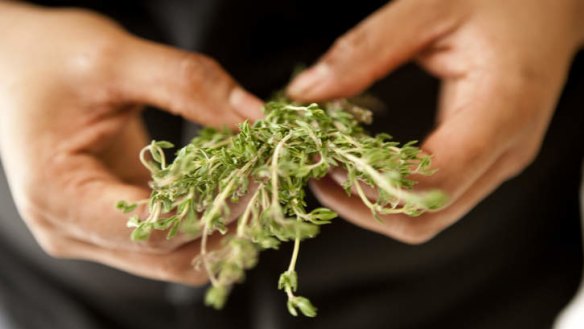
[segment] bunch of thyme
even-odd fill
[[[343,168],[348,174],[343,187],[349,194],[353,189],[374,215],[402,213],[415,216],[443,205],[446,197],[439,191],[412,193],[414,182],[408,178],[412,174],[432,174],[429,156],[421,154],[413,142],[401,146],[385,133],[373,137],[365,133],[359,122],[371,122],[371,113],[344,100],[321,104],[300,105],[282,99],[265,104],[265,118],[251,125],[247,122],[241,123],[238,134],[227,130],[205,129],[188,145],[178,151],[172,164],[166,161],[164,149],[174,147],[169,142],[154,141],[142,151],[140,158],[152,175],[150,199],[134,203],[120,202],[117,207],[129,213],[141,203],[147,203],[151,214],[147,218],[131,217],[127,225],[133,228],[132,240],[145,240],[153,230],[167,230],[169,240],[179,232],[200,237],[200,254],[194,259],[194,266],[203,266],[211,283],[205,298],[206,303],[216,308],[223,306],[234,283],[244,280],[245,271],[255,266],[260,250],[278,247],[283,241],[294,241],[294,246],[289,267],[280,276],[278,287],[288,295],[288,311],[296,316],[299,311],[306,316],[316,316],[316,309],[307,298],[297,295],[298,281],[295,267],[299,253],[300,240],[317,236],[320,225],[328,223],[337,215],[327,208],[319,208],[308,211],[305,199],[305,188],[309,180],[323,178],[331,168]],[[209,251],[207,245],[207,237],[216,231],[225,235],[220,249]],[[234,226],[227,226],[232,204],[240,201],[246,203]],[[365,196],[361,183],[378,190],[378,197],[374,202]]]

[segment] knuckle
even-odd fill
[[[172,281],[176,279],[178,274],[177,265],[171,262],[164,260],[156,263],[152,268],[153,271],[156,278],[167,281]]]
[[[194,85],[201,83],[204,75],[203,73],[204,61],[201,57],[189,54],[179,60],[178,65],[178,75],[180,78],[179,82],[183,84],[182,87],[186,89],[190,89]]]
[[[20,215],[27,225],[42,250],[48,255],[54,258],[63,258],[68,257],[67,248],[65,248],[63,238],[55,233],[52,228],[47,222],[47,220],[43,214],[45,212],[33,198],[28,198],[16,204]]]
[[[219,102],[226,100],[229,92],[235,84],[217,61],[204,55],[196,54],[184,53],[178,61],[175,69],[177,78],[176,83],[179,92],[177,97],[173,97],[169,102],[169,109],[174,112],[179,113],[187,113],[196,111],[200,121],[208,122],[211,120],[205,120],[209,116],[209,112],[200,109],[212,109]]]
[[[72,41],[67,44],[67,51],[63,64],[63,72],[78,93],[98,99],[105,98],[112,90],[106,90],[103,95],[99,95],[103,86],[107,86],[115,81],[116,63],[122,56],[130,37],[120,25],[111,19],[88,10],[73,8],[59,11],[59,19],[68,21],[79,28],[62,32]]]
[[[68,60],[68,71],[70,75],[72,83],[76,86],[75,91],[80,95],[82,99],[90,100],[95,103],[100,104],[107,104],[117,100],[119,96],[114,87],[116,79],[116,67],[115,62],[120,56],[120,45],[116,38],[100,37],[93,38],[90,44],[81,45],[76,51],[72,52]]]
[[[407,244],[414,245],[420,245],[425,243],[429,241],[437,235],[437,232],[424,231],[414,230],[410,230],[406,232],[403,232],[398,236],[398,240]]]
[[[421,218],[412,218],[411,222],[403,223],[398,229],[393,231],[392,234],[393,237],[401,242],[412,245],[420,245],[425,243],[433,239],[442,229],[436,227],[435,223],[425,220]]]
[[[490,147],[489,142],[486,138],[475,138],[471,140],[462,141],[462,143],[456,152],[457,153],[458,161],[461,167],[468,166],[473,166],[481,161],[484,157],[489,155],[487,151]]]
[[[509,95],[526,94],[531,94],[536,95],[549,87],[550,83],[554,81],[553,74],[542,68],[531,63],[532,61],[528,59],[518,58],[520,59],[511,60],[511,64],[504,63],[500,66],[506,69],[500,74],[504,74],[505,79],[500,81],[502,91]]]
[[[516,70],[513,76],[511,81],[515,83],[516,87],[522,89],[526,86],[534,86],[539,84],[543,84],[549,78],[546,74],[545,70],[538,66],[533,64],[529,61],[522,61],[516,66]]]
[[[370,44],[369,40],[370,36],[361,29],[357,29],[352,31],[345,35],[337,39],[333,45],[330,51],[324,60],[328,64],[332,66],[337,65],[342,62],[347,58],[353,57],[358,50],[367,52],[368,45]]]
[[[519,175],[530,165],[534,162],[539,152],[539,147],[532,147],[524,148],[519,151],[514,152],[509,156],[507,168],[509,178],[515,177]]]
[[[335,83],[336,89],[345,91],[348,94],[357,93],[360,85],[367,82],[376,80],[385,74],[384,67],[377,64],[376,48],[376,42],[366,28],[357,28],[338,39],[327,53],[322,60],[322,64],[328,68],[335,77]],[[355,70],[355,63],[367,63],[361,69]]]
[[[141,242],[139,245],[139,251],[144,252],[149,254],[160,255],[165,255],[171,253],[174,249],[159,241],[153,241],[147,240],[149,241]]]
[[[181,246],[183,242],[181,241],[180,237],[176,237],[170,240],[166,240],[165,232],[155,231],[148,240],[140,242],[139,247],[141,251],[151,254],[164,255],[170,254]]]
[[[112,38],[105,36],[97,36],[88,44],[83,44],[80,48],[74,55],[72,63],[79,74],[92,75],[98,74],[102,75],[110,72],[111,64],[114,59],[118,56],[120,49],[118,40],[116,38]]]
[[[37,205],[32,199],[28,198],[17,203],[17,207],[20,217],[27,223],[32,226],[38,225],[40,223],[45,220],[41,214],[42,212],[37,209],[39,208]]]
[[[13,193],[17,210],[21,218],[31,227],[38,227],[43,226],[46,221],[45,215],[50,212],[47,208],[47,201],[45,197],[43,197],[43,191],[34,185],[34,179],[32,183],[25,182],[20,190],[13,191]]]
[[[68,249],[63,246],[63,242],[57,237],[49,235],[47,235],[42,238],[38,238],[37,240],[42,250],[48,255],[53,258],[62,259],[67,257],[68,253],[65,251]]]
[[[468,158],[473,159],[480,157],[487,149],[488,151],[489,143],[485,138],[479,138],[477,139],[472,141],[468,141],[465,146],[465,152],[468,157]]]
[[[339,53],[354,52],[358,47],[361,42],[363,37],[363,33],[360,33],[359,30],[354,30],[346,35],[339,38],[335,43],[333,50],[335,50]]]
[[[182,87],[188,90],[196,86],[201,86],[207,84],[212,84],[220,79],[221,66],[213,59],[204,55],[200,55],[186,54],[179,62],[179,77],[181,77],[180,82],[182,83]]]
[[[175,282],[179,283],[192,285],[199,286],[207,283],[208,281],[207,277],[201,273],[196,273],[190,263],[177,264],[174,262],[165,261],[160,263],[156,266],[154,275],[157,279],[170,282]]]

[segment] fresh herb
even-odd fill
[[[402,213],[413,216],[441,207],[445,202],[445,195],[438,191],[415,193],[410,191],[415,183],[409,177],[413,174],[431,175],[430,156],[422,155],[413,141],[401,146],[385,133],[373,137],[365,133],[359,122],[371,122],[371,113],[344,100],[321,104],[300,105],[282,99],[265,104],[265,118],[251,125],[247,122],[241,123],[238,134],[227,130],[205,129],[188,145],[178,151],[175,160],[170,164],[166,159],[164,149],[174,147],[169,142],[154,141],[141,152],[140,159],[152,174],[152,193],[150,199],[141,201],[147,203],[150,211],[147,218],[131,217],[127,225],[134,228],[132,240],[147,240],[152,230],[165,230],[169,239],[179,233],[200,236],[200,254],[195,258],[194,265],[204,268],[212,285],[207,292],[205,302],[218,309],[223,306],[234,283],[244,281],[245,271],[255,266],[260,250],[275,249],[284,241],[294,241],[294,246],[289,267],[280,277],[277,287],[287,293],[289,313],[296,316],[299,312],[308,317],[316,317],[316,309],[307,298],[297,295],[298,279],[295,269],[301,240],[317,236],[320,225],[329,223],[337,215],[327,207],[308,210],[305,200],[305,188],[309,180],[323,178],[331,168],[343,168],[347,173],[347,179],[343,186],[347,193],[354,191],[377,219],[379,215]],[[227,222],[231,211],[230,205],[241,201],[246,205],[233,227]],[[207,237],[216,231],[225,235],[220,249],[208,250]],[[370,186],[378,191],[378,198],[373,201],[366,197],[361,184]],[[132,212],[139,203],[120,202],[117,207],[126,212]]]

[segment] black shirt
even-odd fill
[[[423,246],[410,246],[339,220],[323,229],[319,237],[304,242],[298,265],[301,291],[319,307],[319,315],[316,319],[293,318],[286,311],[284,294],[276,289],[278,276],[286,268],[290,253],[290,246],[262,253],[259,265],[248,274],[245,284],[237,285],[224,311],[214,311],[201,304],[205,287],[193,288],[142,279],[94,263],[51,259],[42,252],[18,216],[9,195],[4,174],[0,175],[0,322],[5,321],[12,328],[50,328],[69,329],[112,328],[257,328],[261,329],[300,328],[550,328],[557,314],[573,295],[580,281],[582,262],[580,219],[578,193],[584,149],[584,56],[580,55],[576,60],[538,157],[522,174],[505,183],[456,224]],[[382,5],[383,1],[336,2],[329,4],[324,1],[253,1],[50,1],[50,5],[72,5],[93,8],[116,19],[137,35],[215,57],[245,87],[263,97],[284,86],[296,64],[313,62],[339,36]],[[413,65],[407,65],[374,85],[370,91],[385,102],[388,110],[376,115],[371,132],[389,131],[397,140],[423,139],[433,127],[438,82]],[[150,109],[145,116],[154,138],[185,142],[186,124],[179,119]]]

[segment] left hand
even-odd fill
[[[423,150],[433,155],[434,166],[440,170],[433,176],[420,178],[416,189],[439,188],[450,196],[450,206],[440,211],[413,218],[403,215],[384,216],[382,224],[373,219],[369,210],[355,197],[349,197],[338,185],[341,176],[333,175],[311,185],[322,203],[338,212],[344,218],[358,225],[408,243],[424,243],[458,220],[505,181],[518,174],[533,161],[538,152],[566,78],[572,59],[584,40],[584,0],[397,0],[383,7],[339,39],[317,64],[299,75],[288,88],[288,94],[297,100],[314,101],[356,95],[403,63],[414,59],[425,69],[442,80],[437,127],[422,145]]]

